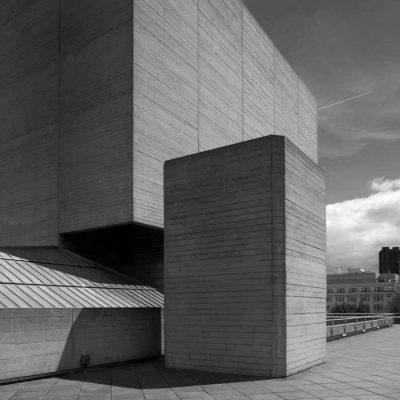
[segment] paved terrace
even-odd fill
[[[400,324],[391,328],[351,337],[328,343],[328,352],[327,363],[285,379],[273,379],[267,380],[225,375],[165,371],[161,362],[151,362],[89,370],[85,373],[22,383],[0,386],[0,400],[157,400],[260,400],[305,399],[356,400],[400,399]]]

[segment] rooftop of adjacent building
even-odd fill
[[[341,284],[352,283],[373,283],[377,282],[376,276],[375,273],[345,273],[343,274],[331,274],[327,275],[327,281],[328,285],[331,284],[336,283]]]
[[[375,272],[368,272],[363,269],[359,269],[349,268],[348,272],[340,273],[333,273],[327,274],[327,285],[341,284],[364,284],[387,283],[399,283],[399,275],[395,273],[389,273],[379,274],[377,277]]]
[[[286,399],[353,400],[383,400],[400,398],[400,383],[398,376],[400,345],[399,337],[400,325],[396,325],[390,328],[327,343],[327,362],[323,364],[285,379],[257,379],[245,377],[207,373],[169,371],[164,369],[161,361],[140,363],[89,370],[85,373],[0,386],[0,399],[12,400],[23,399],[62,400],[72,399],[81,400],[85,399],[118,400],[130,399],[141,400],[149,399],[178,400],[184,399],[199,400],[278,400]]]

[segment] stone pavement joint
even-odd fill
[[[0,400],[283,400],[400,400],[400,382],[397,377],[400,366],[400,325],[391,328],[343,339],[328,343],[327,348],[328,353],[326,363],[284,379],[272,379],[252,378],[233,375],[168,370],[164,370],[162,361],[139,363],[94,369],[81,373],[0,386]]]

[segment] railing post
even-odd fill
[[[347,331],[346,326],[347,320],[345,316],[344,318],[344,331],[342,335],[344,337],[348,336],[347,335]]]
[[[396,314],[392,313],[374,313],[370,314],[364,313],[346,314],[329,314],[328,312],[326,325],[327,327],[327,337],[334,337],[338,336],[347,337],[348,332],[350,333],[365,333],[373,328],[376,330],[383,328],[391,327],[395,322]],[[335,327],[338,327],[337,331],[335,331]]]

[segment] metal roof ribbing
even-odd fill
[[[158,308],[163,306],[163,295],[154,288],[140,283],[128,276],[121,274],[66,250],[54,247],[2,247],[0,251],[0,308],[142,308]]]

